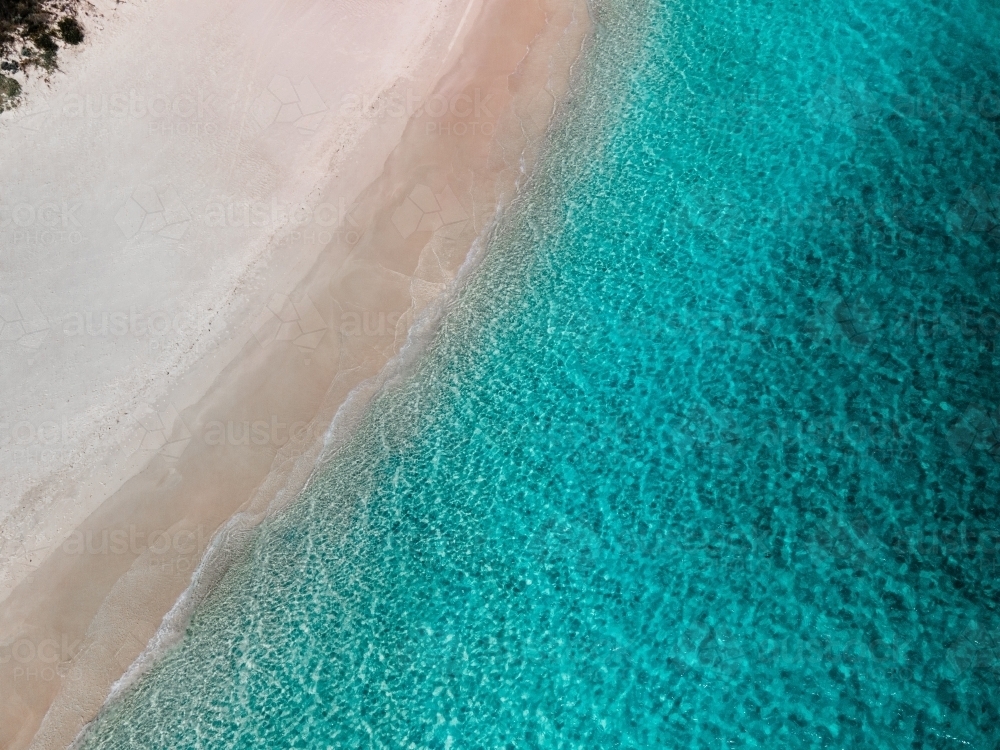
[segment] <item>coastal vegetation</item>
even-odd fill
[[[22,86],[15,76],[19,74],[25,76],[33,69],[40,69],[47,73],[57,69],[57,56],[61,45],[78,45],[84,40],[84,32],[75,15],[74,3],[48,0],[0,0],[0,112],[17,105]]]
[[[16,79],[0,74],[0,112],[11,107],[16,105],[22,88]]]

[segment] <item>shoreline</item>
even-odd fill
[[[0,458],[10,469],[0,480],[0,600],[95,507],[146,466],[170,435],[176,412],[195,402],[256,333],[241,324],[266,310],[273,294],[292,287],[327,245],[348,229],[347,206],[376,176],[406,124],[400,113],[362,110],[351,101],[376,101],[385,94],[423,101],[439,74],[437,61],[422,48],[419,55],[338,74],[333,60],[317,72],[330,76],[321,100],[307,75],[298,85],[286,76],[271,76],[269,64],[249,91],[234,90],[244,76],[199,89],[175,81],[171,70],[154,82],[129,78],[106,86],[103,79],[118,66],[113,47],[130,35],[142,35],[191,2],[175,0],[147,16],[124,4],[120,16],[109,20],[91,48],[76,51],[80,92],[68,90],[65,75],[0,121],[0,164],[10,164],[11,186],[0,201],[0,233],[10,244],[1,294],[5,361],[0,377],[28,387],[3,403],[4,422],[0,427]],[[30,518],[43,494],[48,516],[64,513],[63,527],[39,529],[45,518]],[[260,33],[250,21],[232,20],[232,2],[221,5],[218,15],[244,33]],[[287,36],[299,37],[312,18],[302,13],[286,20]],[[439,49],[449,28],[428,28],[424,46]],[[42,390],[68,394],[67,404],[46,409],[36,402],[52,396]],[[79,153],[80,131],[95,138],[93,157]],[[89,394],[76,393],[68,368],[81,380],[95,379]],[[278,96],[305,98],[273,112]],[[297,112],[321,107],[319,122],[311,115],[291,120]],[[460,12],[468,0],[435,0]],[[390,49],[400,40],[388,32],[379,41]],[[156,183],[157,168],[172,176],[171,184]],[[109,375],[117,380],[98,389],[95,378]],[[65,195],[52,192],[62,179],[71,184]],[[381,19],[353,18],[359,29]],[[141,38],[119,54],[141,51]],[[333,196],[325,203],[318,197],[325,184]],[[273,3],[257,0],[258,13]],[[369,76],[361,85],[351,75]]]
[[[71,534],[73,551],[62,546],[9,599],[21,611],[0,621],[0,638],[60,643],[58,690],[31,696],[43,710],[32,747],[67,747],[104,703],[142,670],[140,661],[158,637],[170,630],[169,617],[190,593],[194,607],[198,599],[191,580],[194,568],[206,572],[207,589],[245,540],[249,529],[296,497],[311,475],[334,427],[346,435],[400,357],[414,351],[406,343],[420,334],[413,322],[427,319],[433,334],[435,304],[439,315],[470,257],[469,249],[513,196],[537,155],[589,26],[584,3],[552,2],[544,10],[536,3],[487,0],[475,13],[468,4],[445,51],[453,64],[437,78],[430,100],[449,103],[440,114],[407,112],[403,132],[379,174],[340,217],[356,232],[301,258],[281,291],[257,293],[272,296],[251,325],[231,340],[218,376],[188,406],[157,414],[166,439],[144,469],[126,482]],[[82,616],[56,603],[70,588],[89,585],[89,610]],[[497,107],[491,132],[462,113]],[[514,28],[529,42],[518,51],[520,36],[508,33],[501,53],[482,42]],[[387,97],[358,106],[406,109],[406,97]],[[23,721],[29,703],[21,693],[13,714]],[[313,205],[336,205],[320,186]],[[24,747],[29,739],[22,729],[9,746]],[[177,456],[169,455],[173,446],[187,440]],[[205,558],[215,544],[222,552]]]

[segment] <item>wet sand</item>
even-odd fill
[[[238,309],[244,320],[219,348],[205,355],[147,415],[147,462],[66,537],[6,598],[0,618],[0,747],[65,748],[97,713],[118,679],[135,665],[154,637],[170,638],[162,620],[192,583],[192,576],[211,544],[218,564],[244,540],[250,528],[294,498],[307,481],[334,418],[342,440],[408,340],[417,321],[427,336],[474,244],[513,197],[538,154],[589,27],[585,3],[568,0],[488,0],[468,6],[438,53],[446,62],[430,96],[416,97],[404,88],[386,91],[374,101],[347,97],[340,106],[365,110],[387,134],[402,123],[402,135],[372,182],[345,206],[342,173],[319,183],[308,213],[276,234],[267,282],[250,286]],[[202,572],[202,590],[213,583],[213,566]],[[169,623],[183,630],[183,614]]]

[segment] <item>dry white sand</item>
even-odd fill
[[[478,0],[358,1],[166,0],[104,6],[104,17],[84,17],[90,37],[83,50],[66,49],[50,90],[29,84],[24,107],[0,117],[0,522],[0,601],[81,521],[168,441],[187,440],[174,417],[200,390],[167,400],[180,375],[227,345],[243,317],[301,261],[307,262],[340,231],[347,206],[377,174],[405,126],[406,118],[372,105],[388,95],[419,107],[443,67],[442,58],[464,13]],[[275,242],[280,233],[297,231],[304,241]],[[216,366],[201,375],[206,382],[226,361],[215,355]],[[330,195],[325,203],[317,197],[321,185]]]
[[[325,430],[349,394],[365,382],[354,405],[361,406],[419,318],[448,292],[474,240],[513,193],[537,153],[588,26],[583,0],[298,0],[165,0],[98,7],[85,20],[88,44],[63,56],[50,88],[29,84],[24,107],[0,117],[0,631],[0,747],[63,747],[99,708],[110,687],[142,652],[191,578],[214,533],[235,514],[256,522],[281,493],[294,497],[312,466]]]

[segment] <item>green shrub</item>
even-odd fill
[[[72,17],[64,17],[58,22],[58,26],[60,34],[65,43],[71,45],[78,45],[84,40],[84,33],[82,28],[76,19]]]
[[[28,75],[32,69],[39,68],[49,73],[58,69],[57,57],[60,44],[77,45],[84,41],[84,30],[75,17],[75,8],[79,0],[0,0],[0,111],[16,106],[21,93],[20,83],[4,74],[18,72]]]
[[[50,52],[56,52],[58,49],[58,45],[48,31],[40,34],[35,38],[35,44],[43,53]]]
[[[0,112],[15,106],[17,99],[21,92],[21,87],[18,81],[12,78],[0,74]]]

